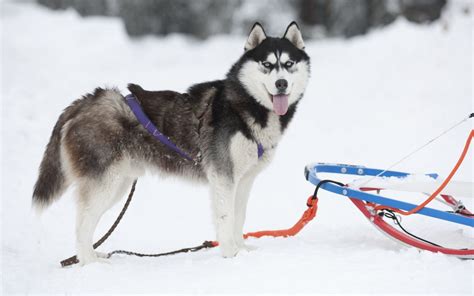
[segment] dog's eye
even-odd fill
[[[292,67],[294,64],[294,62],[292,61],[288,61],[285,63],[285,67],[288,68]]]
[[[269,62],[263,62],[262,65],[266,68],[271,68],[272,64]]]

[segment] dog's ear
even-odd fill
[[[246,43],[244,48],[246,52],[247,51],[253,49],[259,45],[267,37],[263,28],[261,24],[257,22],[253,25],[253,26],[250,32]]]
[[[287,39],[300,50],[304,50],[305,47],[301,32],[299,28],[299,27],[295,21],[293,21],[293,22],[289,24],[287,28],[283,37]]]

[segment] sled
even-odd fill
[[[450,181],[459,166],[463,161],[474,133],[471,131],[463,152],[455,167],[448,177],[442,182],[437,174],[413,175],[409,173],[389,170],[384,170],[355,165],[320,163],[312,164],[305,167],[305,178],[317,187],[313,198],[318,199],[317,192],[319,188],[349,199],[356,207],[374,226],[385,234],[399,242],[419,249],[451,255],[464,259],[474,259],[474,248],[459,249],[444,247],[416,236],[406,231],[400,223],[399,214],[407,215],[415,214],[437,219],[470,227],[474,227],[474,216],[454,195],[459,195],[463,197],[472,198],[473,190],[473,183]],[[419,205],[384,196],[381,193],[387,190],[402,192],[417,192],[424,194],[433,192],[428,200]],[[323,180],[322,174],[347,178],[357,176],[352,182],[342,183],[332,180]],[[445,211],[426,206],[430,201],[435,199],[450,207],[449,211]],[[389,218],[393,220],[400,230],[388,223],[384,218]]]

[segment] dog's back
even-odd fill
[[[134,178],[141,174],[144,168],[151,166],[163,173],[186,175],[199,179],[204,178],[200,164],[183,158],[151,136],[136,119],[119,90],[97,88],[94,92],[77,100],[63,111],[54,128],[40,166],[39,176],[34,188],[33,203],[37,208],[43,208],[49,205],[63,193],[70,184],[87,179],[100,180],[112,166],[123,165],[128,166],[132,169],[123,171]],[[144,111],[161,132],[179,147],[191,155],[200,156],[201,140],[205,138],[203,127],[206,118],[210,97],[201,97],[197,98],[171,91],[147,91],[134,84],[129,84],[129,90],[136,97]]]

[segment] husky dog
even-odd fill
[[[54,128],[39,169],[39,177],[34,187],[33,200],[34,207],[41,209],[51,204],[71,185],[75,184],[77,200],[76,243],[78,259],[82,265],[99,260],[101,256],[93,250],[93,234],[102,214],[123,197],[135,179],[149,169],[163,173],[182,176],[209,183],[217,239],[223,257],[233,257],[242,249],[246,249],[243,238],[243,228],[248,198],[254,178],[271,160],[283,133],[293,116],[306,88],[310,71],[310,60],[304,49],[304,42],[298,25],[292,21],[282,38],[267,37],[262,26],[258,22],[253,26],[246,42],[243,55],[231,68],[225,79],[196,84],[190,87],[187,93],[179,93],[171,91],[147,91],[131,83],[128,88],[136,98],[151,122],[179,148],[194,156],[199,156],[199,161],[189,161],[154,138],[137,119],[118,90],[97,88],[92,94],[88,94],[75,101],[62,112]]]

